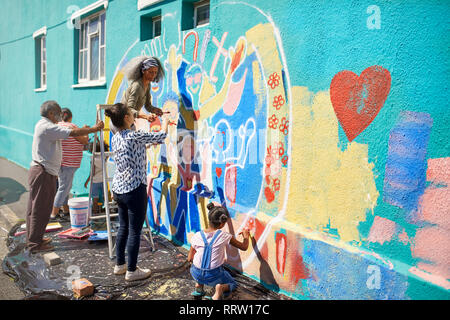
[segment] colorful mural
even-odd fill
[[[229,265],[260,281],[270,288],[297,298],[352,299],[403,299],[408,297],[408,278],[416,277],[450,290],[449,273],[447,206],[442,206],[435,214],[433,197],[445,198],[443,187],[425,187],[426,145],[433,122],[429,115],[405,111],[401,113],[398,124],[391,129],[384,181],[383,202],[405,209],[404,223],[417,225],[419,219],[437,219],[439,225],[416,229],[415,235],[397,222],[373,214],[381,193],[376,187],[374,165],[369,159],[368,144],[354,141],[374,120],[388,99],[392,80],[389,70],[377,65],[366,68],[359,76],[347,70],[336,73],[330,84],[330,90],[313,93],[307,87],[292,86],[280,36],[269,16],[263,14],[263,19],[244,33],[233,35],[230,30],[217,35],[208,29],[186,31],[179,37],[181,41],[161,50],[161,42],[167,44],[165,39],[152,39],[140,52],[136,41],[127,51],[117,68],[107,99],[109,103],[118,102],[127,84],[120,70],[131,57],[141,54],[157,56],[163,60],[167,75],[165,82],[151,87],[154,104],[172,114],[172,125],[165,145],[148,148],[148,177],[149,213],[153,229],[181,244],[188,244],[191,235],[207,225],[206,203],[213,201],[227,207],[233,218],[227,229],[236,234],[244,228],[252,228],[252,249],[244,253],[230,249],[227,253]],[[371,244],[384,245],[399,241],[419,262],[404,270],[404,265],[372,251]],[[159,123],[139,122],[140,129],[157,130]],[[340,144],[339,127],[343,130],[349,142],[344,149]],[[435,183],[447,183],[436,165]],[[362,236],[360,224],[372,221],[369,232]],[[437,238],[440,247],[431,252],[427,250]],[[447,163],[442,159],[436,162],[448,169]]]
[[[448,22],[443,19],[450,11],[450,6],[437,1],[393,5],[383,0],[378,4],[347,1],[333,3],[281,1],[275,6],[269,1],[211,1],[211,23],[184,31],[182,1],[161,2],[137,11],[125,1],[110,1],[106,12],[107,84],[104,88],[75,88],[67,94],[60,93],[63,81],[70,88],[72,79],[62,77],[72,71],[73,61],[66,60],[49,72],[48,91],[33,99],[17,93],[8,80],[3,82],[13,93],[5,105],[26,104],[15,97],[40,105],[42,97],[60,99],[65,106],[77,101],[83,121],[94,117],[94,109],[84,112],[102,99],[107,104],[119,102],[128,85],[123,69],[127,62],[139,55],[156,56],[163,62],[166,73],[164,82],[152,84],[150,91],[154,105],[170,113],[171,124],[165,144],[148,147],[148,214],[152,228],[176,243],[187,246],[192,235],[207,225],[207,203],[212,201],[227,206],[232,218],[225,230],[237,234],[244,228],[252,229],[251,247],[245,252],[228,249],[227,264],[271,289],[299,299],[450,299],[450,222],[448,120],[446,85],[448,81]],[[143,42],[138,37],[138,16],[150,16],[161,9],[161,36]],[[5,150],[13,151],[11,127],[25,132],[32,122],[19,126],[8,120],[14,112],[1,107],[0,139]],[[53,37],[72,39],[56,25],[48,31],[49,56],[56,56]],[[159,131],[159,119],[150,124],[139,119],[138,129]],[[15,54],[3,45],[1,62]],[[31,146],[31,135],[28,131],[26,143],[20,139],[16,143]],[[18,74],[11,68],[4,74]],[[73,56],[66,51],[63,58]]]

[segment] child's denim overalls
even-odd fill
[[[205,246],[202,258],[202,264],[200,269],[192,265],[190,271],[193,278],[200,284],[209,286],[214,287],[218,284],[228,284],[230,288],[230,292],[236,288],[236,283],[232,276],[221,266],[217,267],[213,269],[210,269],[211,261],[211,256],[213,244],[220,234],[222,230],[218,230],[214,235],[209,244],[207,241],[206,237],[203,231],[199,231],[202,237],[205,244]]]

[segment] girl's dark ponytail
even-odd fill
[[[208,203],[207,207],[209,211],[208,216],[209,223],[215,228],[218,228],[221,224],[227,222],[230,216],[227,209],[224,207],[220,206],[220,205],[216,206],[212,203]]]

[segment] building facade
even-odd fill
[[[227,251],[227,263],[270,289],[298,299],[448,299],[450,286],[450,188],[449,115],[447,97],[450,74],[449,3],[444,1],[279,1],[253,0],[236,1],[148,0],[4,0],[0,14],[0,155],[26,168],[30,165],[33,128],[39,117],[39,107],[45,100],[54,100],[73,111],[73,122],[79,126],[94,124],[96,104],[119,102],[128,85],[122,69],[131,58],[141,55],[156,56],[163,62],[166,74],[164,81],[151,86],[152,104],[171,113],[172,124],[165,144],[148,148],[148,213],[153,228],[176,243],[188,245],[191,234],[207,226],[207,202],[212,201],[226,205],[232,218],[227,230],[237,235],[243,228],[250,228],[253,235],[249,251]],[[87,152],[74,180],[73,192],[76,196],[88,193],[83,185],[89,173],[90,161]],[[157,121],[151,124],[139,121],[138,128],[145,130],[159,130]]]

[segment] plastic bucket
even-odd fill
[[[77,198],[72,198],[68,200],[68,204],[69,208],[71,225],[72,228],[82,228],[88,226],[88,217],[89,197],[79,197]]]

